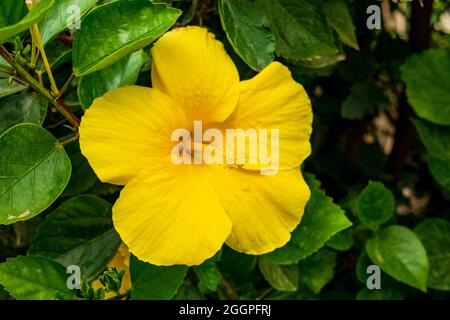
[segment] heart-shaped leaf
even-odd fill
[[[9,129],[0,136],[0,224],[9,224],[19,221],[27,220],[35,216],[50,206],[63,191],[70,178],[71,170],[70,161],[62,145],[46,130],[38,125],[26,123],[17,125]]]
[[[403,226],[393,225],[376,233],[375,236],[367,241],[366,248],[367,253],[371,260],[381,268],[385,272],[397,280],[405,283],[409,285],[425,292],[427,283],[428,273],[429,267],[427,255],[424,247],[420,240],[414,232]]]

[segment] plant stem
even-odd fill
[[[69,138],[65,140],[59,142],[64,146],[70,143],[79,139],[79,133],[77,132]]]
[[[223,288],[225,292],[228,297],[229,298],[233,300],[238,300],[240,299],[239,296],[234,289],[223,276],[222,279],[220,283],[220,286]]]
[[[41,94],[66,118],[75,128],[79,128],[80,121],[76,115],[65,105],[62,99],[57,99],[44,87],[32,76],[19,64],[15,61],[4,47],[0,45],[0,54],[17,72],[35,91]]]
[[[31,33],[32,35],[33,42],[36,41],[44,63],[49,79],[51,86],[52,92],[56,95],[60,94],[58,89],[52,73],[50,65],[45,51],[44,48],[41,35],[37,24],[34,24],[32,28],[33,32]],[[27,2],[27,6],[30,11],[31,11],[33,7],[33,3],[31,2]]]
[[[269,288],[265,290],[264,290],[261,295],[256,298],[256,300],[264,300],[268,295],[274,291],[274,289],[273,288]]]
[[[67,80],[66,82],[59,92],[58,97],[57,95],[57,99],[58,99],[63,96],[66,91],[70,85],[73,79],[74,79],[74,76],[73,71],[70,76]]]
[[[31,49],[31,53],[30,68],[33,69],[36,67],[37,57],[36,50],[36,46],[32,28],[30,28],[30,32],[32,41]]]

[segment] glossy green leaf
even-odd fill
[[[187,267],[179,265],[173,266],[157,266],[147,263],[141,261],[132,255],[130,259],[130,269],[132,290],[131,295],[132,298],[138,300],[157,300],[170,299],[176,294],[178,289],[182,284],[187,271]]]
[[[19,256],[19,257],[8,259],[6,262],[0,263],[0,283],[14,298],[22,300],[44,300],[71,299],[75,299],[75,292],[67,288],[67,277],[66,268],[60,264],[47,258],[35,256]]]
[[[38,125],[37,124],[19,124],[9,129],[0,136],[0,192],[0,224],[9,224],[19,221],[27,220],[35,216],[50,206],[62,192],[66,186],[71,174],[71,168],[70,161],[62,146],[49,132]]]
[[[309,174],[305,176],[311,191],[311,197],[305,209],[304,215],[299,225],[293,232],[290,241],[284,246],[266,255],[275,263],[282,264],[288,264],[297,263],[298,261],[307,257],[322,247],[335,234],[351,226],[351,222],[348,220],[343,211],[338,205],[334,204],[331,198],[327,197],[324,191],[320,189],[320,182],[314,178],[315,177]]]
[[[117,62],[99,71],[84,76],[79,80],[78,92],[79,100],[83,109],[85,110],[90,107],[95,98],[100,97],[109,91],[116,88],[128,85],[134,85],[139,75],[141,68],[149,58],[142,49],[136,52],[123,58]]]
[[[215,292],[221,280],[222,276],[215,262],[210,261],[206,261],[198,266],[194,266],[193,269],[195,273],[200,280],[199,285],[204,287],[211,291]]]
[[[450,291],[450,221],[438,218],[429,218],[420,223],[414,230],[424,245],[429,259],[430,269],[428,280],[428,287],[439,290]]]
[[[219,11],[222,25],[232,46],[235,51],[253,70],[258,71],[262,69],[274,60],[275,43],[273,36],[268,28],[268,22],[261,7],[257,1],[253,0],[219,0]]]
[[[39,25],[39,29],[41,33],[42,40],[45,45],[53,38],[66,29],[71,25],[76,22],[91,8],[99,1],[97,0],[58,0],[52,8],[48,12]]]
[[[82,154],[80,150],[78,141],[75,141],[65,146],[65,148],[70,160],[72,167],[72,174],[68,183],[64,191],[61,196],[64,197],[68,197],[81,194],[88,191],[90,189],[99,181],[96,175],[86,159]]]
[[[395,208],[395,199],[390,190],[386,188],[383,184],[379,182],[369,181],[368,185],[362,191],[358,199],[357,212],[358,217],[362,223],[370,228],[375,229],[381,224],[386,222],[393,217]]]
[[[337,63],[345,60],[346,58],[345,52],[343,51],[342,47],[339,43],[335,45],[338,47],[338,52],[333,54],[318,56],[314,57],[313,59],[297,61],[298,62],[291,61],[294,65],[298,66],[299,69],[306,74],[308,73],[315,76],[315,77],[327,75],[327,72],[329,72],[328,75],[332,73],[332,67]]]
[[[353,246],[354,242],[352,231],[350,228],[342,231],[336,234],[327,241],[326,245],[331,248],[340,251],[346,251],[350,249]]]
[[[441,185],[450,190],[450,127],[446,126],[436,125],[426,121],[420,120],[415,120],[414,122],[421,140],[427,149],[429,154],[428,161],[428,165],[433,176]]]
[[[336,261],[337,257],[336,253],[328,249],[322,249],[305,259],[299,262],[299,276],[300,282],[307,286],[309,288],[315,293],[318,294],[322,289],[333,277],[334,273],[334,269],[336,265]]]
[[[84,75],[101,69],[118,61],[123,57],[148,45],[158,38],[172,26],[181,14],[179,10],[170,8],[163,4],[153,4],[149,1],[137,0],[117,1],[102,5],[94,9],[83,19],[81,27],[75,34],[73,46],[73,69],[76,76]]]
[[[13,25],[20,21],[28,12],[28,10],[25,1],[9,0],[2,0],[1,6],[0,17],[0,28],[3,28],[7,26]]]
[[[42,124],[47,111],[48,101],[41,98],[35,93],[24,93],[22,94],[16,95],[9,97],[0,103],[0,134],[7,129],[19,123],[31,123]]]
[[[65,266],[74,265],[78,265],[83,275],[89,278],[99,274],[106,266],[116,252],[121,242],[120,238],[114,229],[111,217],[111,210],[112,206],[107,201],[92,195],[83,195],[71,198],[65,202],[48,216],[44,223],[40,225],[38,232],[29,251],[30,254],[49,257]]]
[[[327,20],[329,24],[337,33],[342,42],[351,47],[359,51],[359,46],[357,40],[355,32],[355,27],[353,23],[352,19],[350,15],[349,9],[345,1],[341,0],[329,0],[324,3],[324,7]]]
[[[377,114],[379,110],[386,105],[388,101],[382,89],[378,86],[371,82],[365,81],[367,82],[360,82],[353,85],[350,89],[350,93],[342,104],[341,115],[344,119],[362,119],[364,116]]]
[[[15,80],[7,79],[0,79],[0,98],[4,97],[23,91],[27,89],[27,86],[21,84],[14,81]]]
[[[447,71],[450,70],[450,49],[435,49],[429,50],[421,54],[410,57],[401,67],[402,80],[406,83],[406,93],[409,102],[418,116],[434,123],[442,125],[450,125],[450,108],[446,107],[450,105],[450,73]]]
[[[425,292],[426,288],[429,268],[428,258],[424,247],[420,240],[414,232],[403,226],[394,225],[378,231],[375,236],[367,241],[366,248],[367,253],[371,260],[380,267],[383,271],[397,280]]]
[[[298,61],[306,61],[311,62],[322,57],[337,54],[339,51],[335,45],[332,33],[327,23],[322,3],[322,1],[312,0],[260,0],[259,5],[261,5],[269,21],[271,29],[275,37],[277,54],[289,60]]]
[[[24,3],[20,4],[16,4],[19,2],[24,2],[21,0],[1,0],[6,2],[4,11],[3,2],[0,13],[0,43],[19,33],[27,29],[34,24],[45,15],[48,10],[54,5],[55,0],[41,0],[38,4],[33,7],[34,8],[21,19],[21,16],[26,9],[26,6],[24,10]]]
[[[267,282],[274,288],[280,291],[286,291],[291,292],[296,291],[298,287],[299,277],[299,272],[297,264],[289,265],[279,265],[271,262],[271,261],[268,257],[263,255],[258,258],[258,263],[259,269]]]

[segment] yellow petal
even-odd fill
[[[226,212],[232,221],[232,231],[226,242],[230,247],[237,251],[249,254],[264,254],[282,246],[290,240],[290,233],[299,223],[303,215],[305,206],[310,196],[310,191],[301,174],[300,168],[290,170],[282,171],[275,175],[262,176],[255,171],[236,169],[223,170],[216,175],[216,189],[221,199]]]
[[[213,178],[208,175],[209,170],[204,170],[204,166],[188,165],[175,166],[170,163],[158,162],[153,165],[151,171],[144,171],[126,185],[113,208],[113,220],[115,227],[122,239],[127,245],[130,251],[141,260],[157,265],[198,265],[215,254],[221,247],[230,233],[231,223],[211,185]]]
[[[312,131],[312,111],[310,99],[302,86],[293,80],[289,69],[277,62],[273,62],[252,79],[240,82],[240,95],[238,105],[233,113],[222,126],[226,128],[257,129],[279,130],[279,170],[297,168],[310,154],[311,148],[309,139]],[[272,140],[268,133],[268,149],[270,154]],[[246,169],[253,169],[250,165]]]
[[[152,86],[166,93],[183,106],[190,121],[202,120],[206,123],[211,122],[221,122],[229,116],[236,106],[239,92],[239,76],[236,67],[224,49],[223,44],[215,39],[214,34],[208,32],[206,28],[194,27],[177,28],[168,32],[157,41],[152,49],[153,66],[152,71]]]
[[[121,185],[125,184],[156,158],[163,156],[170,157],[171,144],[170,139],[173,129],[186,127],[187,123],[184,114],[180,108],[164,94],[154,89],[135,86],[131,86],[112,90],[100,98],[96,99],[92,105],[86,112],[82,119],[80,129],[80,147],[83,154],[87,159],[97,175],[102,181]]]

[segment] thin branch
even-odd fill
[[[238,294],[237,294],[235,290],[228,282],[223,276],[222,279],[220,283],[220,287],[223,288],[226,294],[230,299],[234,300],[238,300],[240,299]]]
[[[74,74],[72,72],[70,76],[59,92],[57,97],[55,98],[57,99],[61,98],[69,87],[71,83],[74,78]]]
[[[76,131],[75,135],[74,135],[67,139],[66,140],[60,141],[60,144],[64,146],[70,143],[79,139],[79,133],[77,132]]]
[[[17,72],[35,91],[43,95],[75,128],[79,128],[80,121],[76,115],[66,106],[64,104],[61,99],[58,100],[44,87],[19,64],[15,61],[4,47],[0,44],[0,54]]]
[[[45,51],[44,48],[41,35],[37,24],[34,24],[32,28],[33,33],[31,31],[33,42],[35,41],[36,42],[42,57],[49,79],[51,86],[52,92],[56,95],[58,95],[59,91],[58,89],[52,73],[50,65]],[[27,0],[26,4],[27,6],[29,11],[31,11],[33,7],[33,2],[28,2]]]

